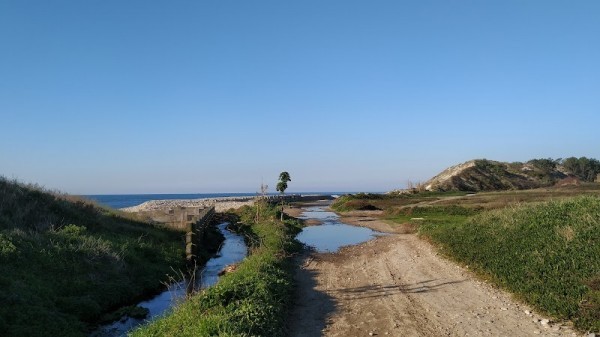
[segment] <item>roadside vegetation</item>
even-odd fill
[[[134,331],[131,335],[139,337],[146,336],[285,336],[285,318],[291,302],[293,282],[292,275],[293,268],[289,256],[300,247],[293,237],[300,231],[300,221],[286,217],[283,222],[278,219],[280,215],[278,207],[266,204],[261,205],[260,215],[257,219],[256,206],[243,208],[235,212],[235,218],[240,220],[236,229],[244,234],[250,247],[250,255],[239,264],[234,272],[225,274],[216,285],[199,292],[177,307],[169,314],[154,321],[150,324]]]
[[[393,226],[410,226],[437,245],[450,257],[468,266],[482,277],[514,293],[518,298],[531,304],[539,310],[560,319],[571,319],[578,329],[600,332],[600,184],[583,183],[578,186],[556,187],[532,190],[478,193],[457,197],[456,193],[431,195],[427,192],[404,195],[357,195],[341,197],[334,205],[335,210],[367,210],[371,208],[380,209],[379,215]]]
[[[99,322],[105,314],[114,311],[161,289],[168,275],[184,267],[182,234],[177,232],[125,217],[118,211],[99,207],[84,199],[46,191],[38,186],[22,184],[0,177],[0,336],[84,336],[90,327]],[[132,307],[119,312],[136,311],[140,308]]]

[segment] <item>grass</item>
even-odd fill
[[[461,223],[465,221],[471,216],[480,212],[481,208],[469,208],[456,205],[443,206],[439,206],[417,206],[397,208],[388,209],[384,214],[384,218],[398,224],[409,224],[417,226],[424,223],[435,224]]]
[[[89,201],[55,193],[50,193],[37,186],[19,184],[0,177],[0,336],[85,336],[92,325],[98,322],[103,315],[127,305],[161,289],[168,278],[167,274],[184,266],[182,233],[177,232],[125,217],[118,211],[98,207]]]
[[[216,285],[200,292],[173,310],[170,314],[134,331],[131,335],[136,337],[149,336],[285,336],[285,318],[291,302],[292,290],[292,268],[289,255],[299,247],[294,238],[300,229],[300,223],[294,219],[287,219],[282,223],[278,221],[277,206],[264,206],[262,209],[261,221],[255,222],[256,209],[252,207],[245,207],[239,213],[242,223],[238,228],[246,237],[251,247],[251,253],[237,268],[235,272],[224,275]]]
[[[596,331],[600,330],[600,213],[600,197],[584,196],[571,199],[519,206],[484,212],[474,216],[465,221],[442,223],[424,223],[420,228],[420,232],[439,244],[447,253],[457,260],[468,265],[482,275],[514,293],[519,297],[542,311],[559,318],[573,320],[578,328]]]
[[[458,196],[464,196],[468,192],[447,191],[449,192],[426,191],[413,193],[398,193],[384,194],[362,193],[345,195],[338,198],[334,201],[330,207],[334,210],[340,212],[346,212],[356,210],[368,210],[381,209],[385,210],[394,207],[413,205],[420,202],[429,202],[438,200],[444,198]]]

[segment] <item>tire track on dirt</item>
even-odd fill
[[[506,336],[576,336],[568,323],[558,322],[540,325],[541,316],[530,313],[532,309],[511,299],[510,295],[476,279],[469,271],[438,255],[433,247],[413,234],[391,234],[359,245],[343,248],[337,253],[330,254],[308,253],[298,259],[297,280],[299,284],[297,291],[297,304],[289,318],[289,336]],[[376,220],[368,222],[369,226],[384,227],[389,225]]]

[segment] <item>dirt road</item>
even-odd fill
[[[299,284],[297,291],[297,304],[289,319],[290,336],[554,336],[572,336],[577,335],[566,324],[547,322],[530,308],[511,299],[510,295],[477,280],[469,271],[438,255],[431,245],[421,240],[414,234],[402,234],[395,233],[355,246],[347,247],[334,254],[308,253],[298,259],[297,280]],[[342,221],[366,226],[389,232],[393,231],[392,227],[378,219],[363,217],[350,218]]]

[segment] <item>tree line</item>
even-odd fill
[[[543,171],[550,172],[556,169],[558,165],[562,166],[565,171],[575,176],[584,181],[592,182],[595,181],[600,173],[600,161],[594,158],[580,157],[581,158],[574,157],[553,159],[552,158],[544,159],[534,159],[527,162]]]

